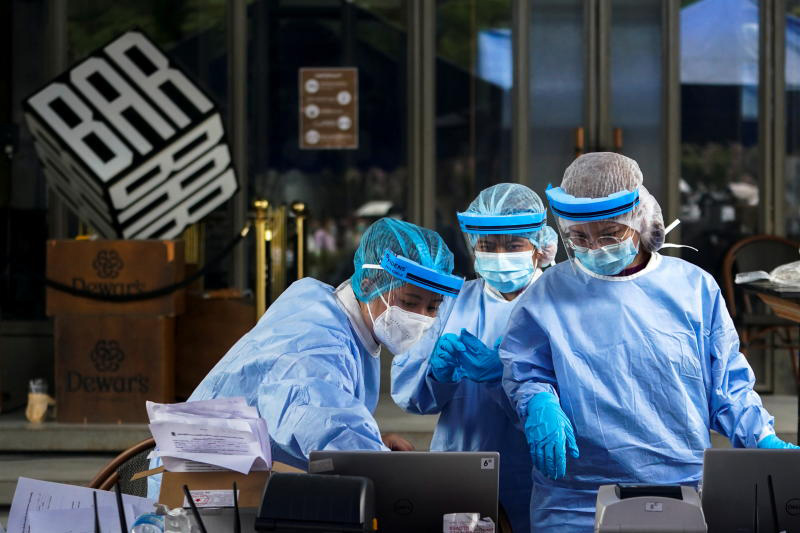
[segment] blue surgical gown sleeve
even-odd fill
[[[508,328],[499,349],[499,354],[504,366],[502,383],[506,393],[514,406],[520,419],[524,420],[527,415],[527,404],[534,395],[543,392],[550,392],[557,395],[556,386],[557,382],[548,338],[541,326],[527,310],[523,300],[516,306],[509,319]]]
[[[710,368],[710,416],[711,428],[728,437],[734,447],[755,448],[759,440],[769,434],[774,434],[774,419],[764,408],[758,394],[754,391],[755,377],[745,357],[739,350],[739,338],[716,283],[712,281],[713,286],[709,290],[711,311],[712,315],[708,337]]]
[[[331,345],[327,347],[320,347],[312,354],[287,354],[286,368],[280,380],[260,385],[258,395],[258,407],[262,417],[271,423],[268,428],[274,446],[292,457],[297,465],[304,466],[311,451],[318,450],[385,450],[377,423],[364,402],[355,396],[354,368],[342,367],[344,346]]]

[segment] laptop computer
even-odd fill
[[[756,533],[800,532],[800,454],[797,450],[707,449],[704,455],[702,503],[709,533]]]
[[[431,532],[442,533],[443,515],[458,512],[480,513],[481,517],[491,517],[496,525],[498,521],[499,452],[387,452],[365,451],[315,451],[310,454],[309,473],[349,475],[372,478],[375,489],[375,504],[379,530],[383,533]]]

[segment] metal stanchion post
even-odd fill
[[[301,202],[294,202],[291,206],[292,210],[296,217],[297,249],[296,263],[298,280],[304,278],[304,269],[305,233],[305,226],[304,222],[307,217],[307,208],[305,203]]]
[[[254,222],[255,232],[255,251],[256,265],[255,276],[256,274],[255,291],[256,313],[256,321],[260,318],[266,310],[267,269],[266,245],[267,223],[268,219],[267,214],[269,203],[266,199],[256,199],[253,204],[255,211],[255,218]]]
[[[288,235],[287,226],[288,218],[287,214],[288,210],[285,204],[277,207],[271,206],[269,212],[269,218],[271,235],[269,255],[270,253],[270,265],[269,280],[270,290],[269,295],[273,302],[286,289],[287,279],[287,265]]]

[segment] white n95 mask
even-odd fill
[[[397,306],[389,305],[381,294],[381,299],[387,307],[378,317],[373,319],[373,331],[377,340],[395,355],[403,354],[410,349],[435,322],[435,318],[408,311]]]

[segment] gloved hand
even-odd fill
[[[532,456],[536,467],[541,473],[554,480],[564,477],[566,472],[566,453],[568,449],[573,458],[579,458],[579,452],[576,442],[572,425],[560,405],[558,399],[554,394],[547,392],[540,392],[532,397],[527,406],[528,416],[525,423],[525,434],[529,443]]]
[[[463,376],[459,362],[459,353],[466,351],[466,348],[456,335],[452,333],[448,333],[440,337],[430,359],[430,370],[433,376],[437,381],[445,383],[454,383],[460,381]]]
[[[784,441],[779,438],[776,435],[772,434],[765,437],[759,441],[757,445],[759,449],[800,449],[800,446],[795,445]]]
[[[416,449],[411,442],[396,433],[385,433],[380,436],[384,444],[384,445],[392,451],[413,451]]]
[[[463,369],[464,377],[477,382],[490,382],[499,381],[503,373],[503,367],[497,349],[503,337],[499,337],[495,343],[493,349],[488,348],[480,339],[470,333],[466,329],[462,329],[459,339],[466,348],[466,350],[460,354],[460,361]]]

